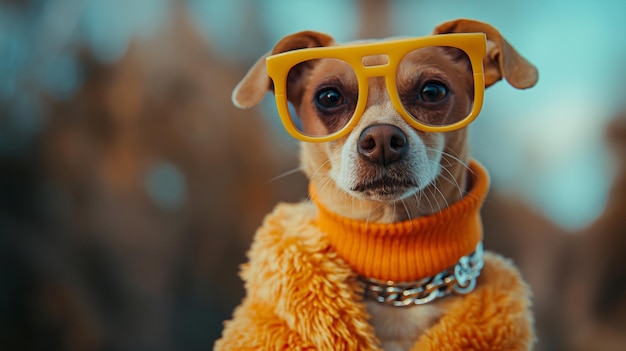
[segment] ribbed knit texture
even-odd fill
[[[489,184],[488,174],[482,165],[473,159],[470,163],[469,182],[469,192],[460,200],[440,212],[408,221],[386,224],[352,220],[331,212],[318,201],[314,187],[310,187],[310,195],[319,210],[317,225],[326,234],[331,245],[340,257],[346,261],[356,273],[368,278],[398,282],[413,281],[436,274],[453,265],[462,257],[471,253],[482,239],[482,225],[480,215],[480,209],[488,190]]]

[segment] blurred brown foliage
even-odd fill
[[[536,350],[593,350],[612,351],[623,350],[626,346],[626,261],[626,172],[626,114],[621,114],[607,126],[607,140],[614,158],[614,180],[603,214],[587,228],[573,232],[568,232],[551,223],[546,217],[515,196],[499,192],[497,188],[492,190],[483,208],[483,218],[485,226],[485,246],[513,259],[534,291],[534,310],[539,340]]]
[[[609,193],[607,204],[601,216],[587,228],[578,233],[569,244],[569,260],[565,260],[568,265],[565,276],[567,280],[563,319],[569,337],[567,347],[572,350],[623,350],[626,346],[626,261],[626,111],[608,124],[606,136],[612,151],[614,170],[614,181]]]
[[[278,199],[296,201],[306,196],[306,187],[301,176],[267,184],[274,176],[297,165],[293,151],[278,150],[259,112],[238,110],[229,102],[232,89],[243,73],[215,54],[180,12],[171,27],[149,40],[134,42],[120,62],[110,65],[99,63],[86,51],[80,55],[87,79],[76,95],[66,102],[48,99],[49,113],[44,131],[28,155],[20,159],[0,161],[3,176],[2,258],[7,280],[0,346],[1,350],[182,350],[209,349],[221,331],[221,325],[244,294],[237,272],[254,230]],[[156,198],[151,193],[171,184],[155,184],[156,190],[146,186],[163,166],[179,175],[177,201]],[[285,188],[301,190],[284,193]]]

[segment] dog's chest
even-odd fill
[[[374,329],[376,335],[379,340],[384,351],[409,351],[421,334],[439,320],[446,309],[442,306],[435,304],[418,305],[410,307],[395,307],[381,304],[374,301],[366,301],[366,307],[371,317],[370,322]]]

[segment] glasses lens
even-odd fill
[[[398,66],[396,79],[399,97],[406,111],[416,120],[423,124],[434,126],[444,126],[453,124],[463,120],[468,117],[473,106],[474,98],[474,86],[473,73],[468,55],[460,49],[452,47],[440,46],[432,46],[413,50],[403,57]]]
[[[324,58],[301,62],[290,69],[287,80],[287,98],[290,104],[290,116],[293,124],[303,135],[317,137],[330,135],[340,130],[348,124],[354,113],[358,97],[358,82],[355,72],[347,62],[338,59]]]

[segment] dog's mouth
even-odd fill
[[[419,186],[416,181],[409,179],[398,179],[387,176],[382,177],[374,180],[370,180],[356,184],[351,190],[360,194],[365,197],[380,200],[398,200],[414,192]]]

